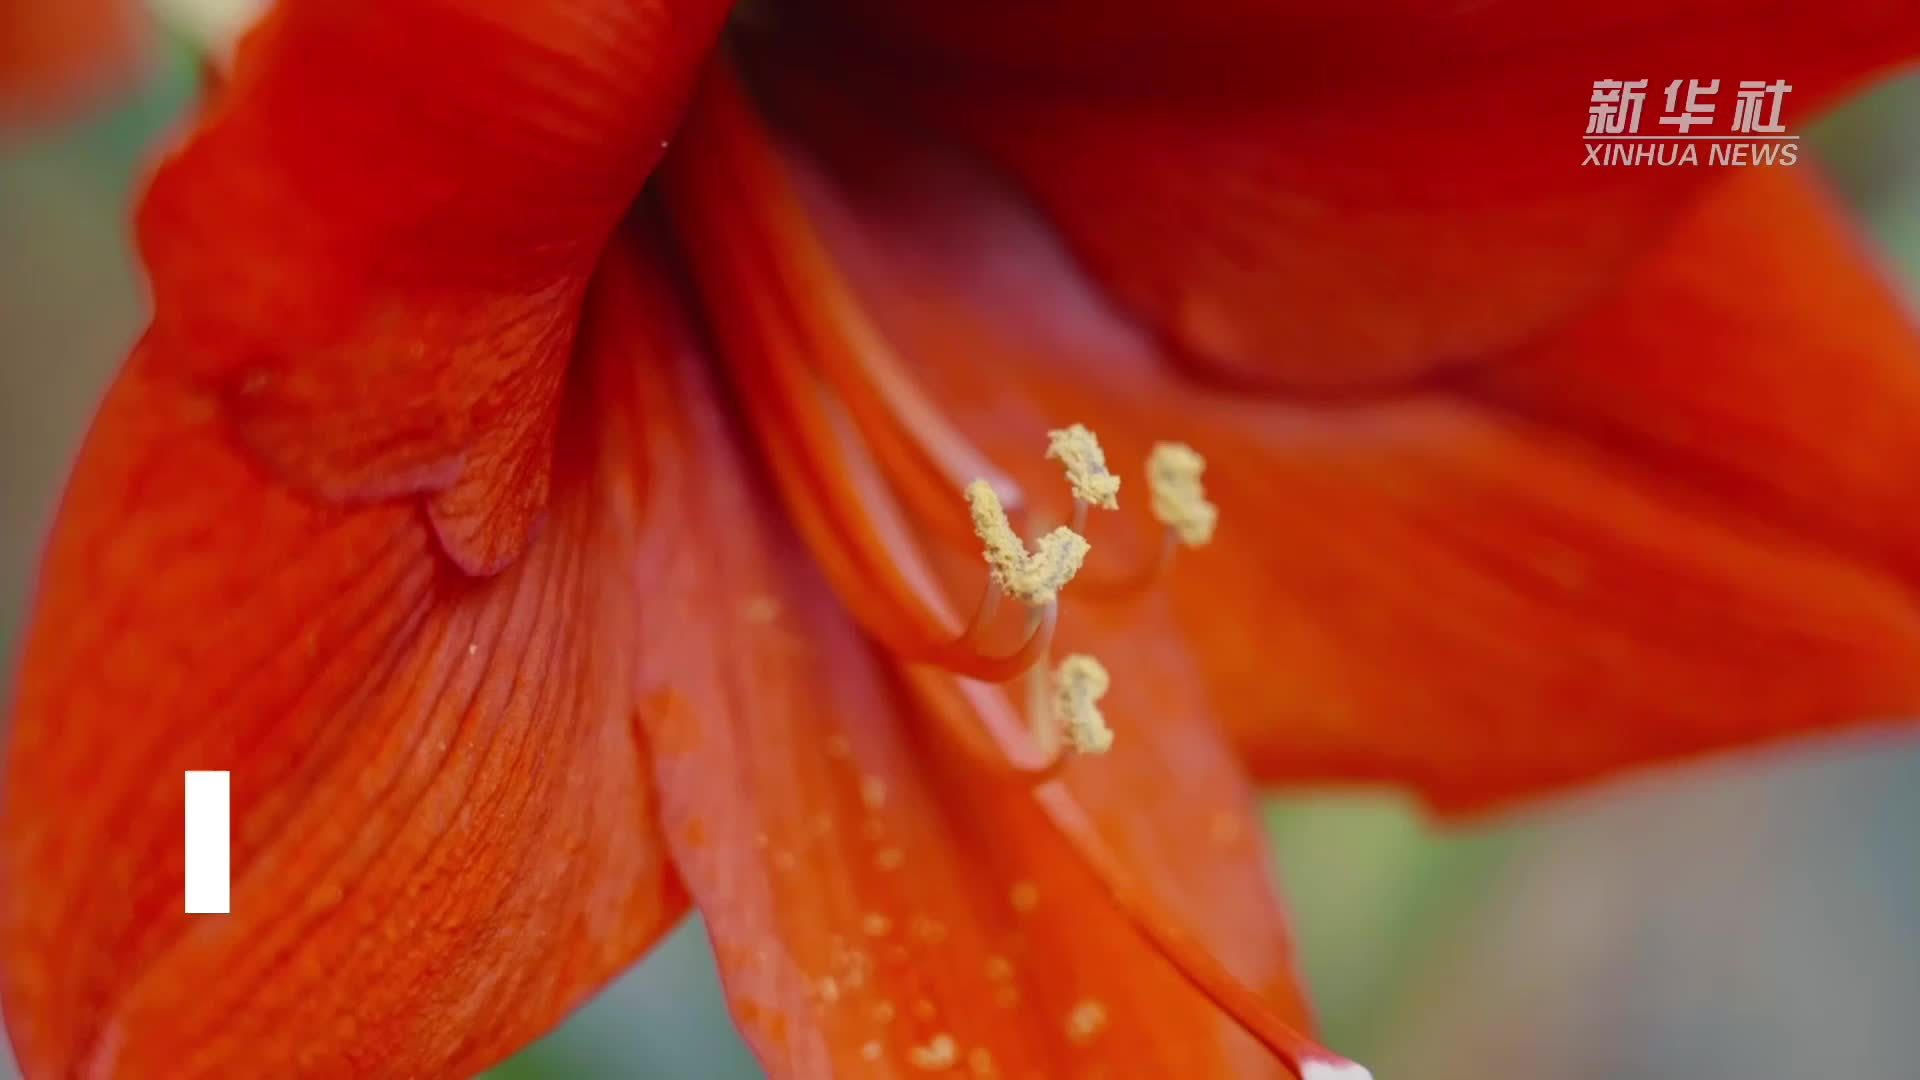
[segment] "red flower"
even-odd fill
[[[550,1027],[698,904],[745,1034],[774,1074],[1223,1075],[1334,1074],[1340,1061],[1313,1046],[1251,808],[1256,780],[1395,781],[1453,809],[1536,794],[1621,769],[1907,713],[1920,703],[1920,630],[1908,479],[1920,455],[1915,331],[1819,189],[1812,170],[1580,169],[1576,150],[1588,79],[1659,74],[1784,78],[1810,103],[1920,44],[1920,14],[1908,1],[1757,11],[1743,4],[1299,10],[1237,0],[1182,5],[822,0],[802,18],[757,8],[726,36],[722,3],[284,0],[253,35],[192,138],[159,170],[139,216],[157,315],[101,410],[51,541],[15,706],[0,843],[0,983],[18,1052],[32,1075],[465,1075]],[[1021,493],[1029,532],[1072,516],[1045,433],[1079,420],[1097,432],[1124,490],[1084,528],[1093,554],[1054,609],[1060,631],[1009,660],[961,627],[983,578],[960,487],[984,474]],[[1057,719],[1046,697],[950,674],[1012,675],[1047,646],[1104,660],[1112,752],[1062,765],[1021,724]],[[181,916],[181,769],[233,770],[233,916]],[[1204,451],[1219,534],[1156,572],[1163,537],[1136,465],[1163,439]]]

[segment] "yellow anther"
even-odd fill
[[[1004,593],[1037,608],[1050,604],[1080,568],[1091,545],[1070,528],[1062,526],[1036,540],[1036,552],[1030,553],[1014,532],[996,493],[985,480],[975,480],[965,488],[975,531],[985,546],[984,554],[993,581]]]
[[[1066,428],[1048,431],[1048,447],[1045,458],[1062,462],[1075,499],[1082,503],[1110,510],[1118,509],[1117,495],[1122,480],[1109,472],[1103,451],[1094,433],[1083,425],[1076,423]]]
[[[1110,688],[1110,676],[1099,660],[1084,654],[1073,654],[1062,660],[1054,674],[1054,704],[1056,720],[1067,743],[1076,753],[1100,755],[1112,747],[1114,736],[1098,706],[1098,702]]]
[[[1155,444],[1148,458],[1147,471],[1153,513],[1156,519],[1171,528],[1186,546],[1202,546],[1209,542],[1217,525],[1218,507],[1206,498],[1202,478],[1206,465],[1205,458],[1183,443],[1163,442]]]

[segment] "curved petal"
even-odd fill
[[[496,572],[521,550],[546,497],[555,409],[583,295],[604,243],[665,147],[696,65],[715,35],[726,6],[722,0],[570,0],[560,3],[292,0],[277,4],[242,44],[233,70],[188,143],[159,170],[140,213],[140,241],[153,283],[163,363],[229,400],[244,441],[291,482],[323,496],[377,498],[404,492],[434,491],[433,521],[448,552],[472,573]]]
[[[0,5],[0,125],[34,120],[126,75],[136,63],[145,32],[135,0],[71,0],[55,4],[40,0],[8,0]]]
[[[1091,424],[1124,476],[1155,439],[1184,439],[1211,457],[1207,481],[1224,513],[1213,547],[1179,556],[1167,586],[1215,707],[1266,779],[1397,781],[1451,806],[1523,795],[1640,765],[1911,714],[1920,701],[1920,628],[1907,519],[1899,510],[1920,409],[1915,328],[1803,174],[1755,172],[1721,185],[1620,295],[1546,345],[1505,356],[1464,384],[1366,404],[1306,408],[1193,383],[1089,289],[1047,233],[1001,191],[944,163],[924,170],[902,154],[887,168],[840,174],[859,220],[840,223],[836,245],[882,328],[946,409],[1032,491],[1046,488],[1032,451],[1065,418]],[[1150,557],[1153,532],[1122,489],[1123,512],[1096,521],[1092,573],[1124,571]],[[1118,606],[1105,616],[1148,635],[1167,628]]]
[[[632,724],[641,617],[608,583],[636,570],[626,559],[642,530],[687,540],[682,524],[628,513],[644,469],[701,471],[684,447],[655,441],[640,458],[622,417],[665,388],[648,380],[682,344],[667,294],[654,272],[622,266],[603,287],[585,337],[584,374],[560,453],[553,520],[517,565],[493,579],[469,579],[443,559],[416,505],[390,502],[350,509],[314,505],[260,474],[232,444],[215,403],[180,383],[157,342],[143,345],[111,393],[79,465],[51,544],[15,707],[0,831],[0,984],[16,1049],[31,1075],[470,1075],[532,1039],[636,957],[686,909],[658,834],[648,755]],[[182,769],[232,770],[232,916],[182,916]]]
[[[1834,206],[1804,177],[1755,172],[1719,187],[1616,296],[1540,345],[1486,366],[1450,402],[1423,402],[1372,423],[1373,447],[1326,444],[1267,456],[1297,462],[1272,478],[1247,477],[1246,498],[1267,498],[1280,486],[1306,515],[1343,522],[1342,543],[1381,551],[1379,566],[1306,555],[1313,529],[1289,528],[1285,565],[1252,578],[1227,613],[1252,619],[1264,604],[1317,608],[1317,628],[1289,640],[1314,678],[1271,694],[1244,714],[1242,737],[1260,770],[1275,777],[1405,778],[1445,805],[1505,799],[1625,768],[1805,732],[1911,716],[1920,701],[1911,524],[1901,509],[1920,404],[1920,331]],[[1217,678],[1250,691],[1225,624],[1194,610],[1189,626],[1215,628]],[[1221,573],[1233,564],[1273,566],[1273,542],[1249,535],[1218,555]],[[1414,678],[1367,678],[1364,659]],[[1326,475],[1311,486],[1288,478],[1306,467]]]
[[[1920,57],[1920,10],[1895,0],[1767,10],[1730,2],[1600,5],[1569,9],[1505,2],[1465,5],[1274,5],[1215,0],[1183,9],[1176,26],[1149,5],[1103,5],[1097,18],[1079,4],[861,4],[857,42],[887,32],[954,64],[946,81],[923,78],[875,101],[911,97],[920,116],[989,157],[1041,205],[1089,271],[1178,355],[1221,379],[1300,392],[1349,394],[1393,389],[1526,340],[1591,300],[1652,242],[1714,168],[1583,168],[1582,139],[1594,79],[1651,79],[1641,131],[1659,134],[1663,89],[1673,79],[1719,80],[1715,133],[1727,134],[1738,81],[1783,79],[1792,87],[1783,116],[1795,128],[1836,91],[1893,62]],[[1026,56],[1044,43],[1058,59],[1050,68]]]
[[[1909,581],[1920,582],[1920,523],[1911,512],[1910,475],[1920,460],[1920,328],[1912,301],[1897,296],[1879,254],[1828,192],[1817,183],[1754,175],[1718,189],[1616,297],[1540,346],[1489,365],[1470,382],[1475,395],[1567,432],[1635,454],[1666,475],[1681,477],[1865,561],[1885,564]]]
[[[1027,786],[964,752],[944,718],[977,725],[976,706],[1010,708],[997,690],[883,659],[821,576],[794,568],[846,554],[807,548],[770,514],[771,501],[745,476],[740,484],[660,483],[648,496],[694,523],[730,522],[727,541],[693,553],[659,549],[649,612],[682,633],[683,652],[653,655],[661,687],[641,714],[657,753],[663,812],[677,863],[708,920],[737,1017],[776,1076],[897,1075],[965,1068],[972,1075],[1278,1075],[1279,1066],[1148,948],[1102,885],[1084,870]],[[1138,740],[1074,784],[1105,842],[1131,877],[1146,877],[1176,918],[1297,1024],[1302,1004],[1290,972],[1291,947],[1272,892],[1242,772],[1204,712],[1183,709],[1180,720]],[[717,68],[662,190],[723,358],[758,404],[770,352],[821,327],[788,318],[789,304],[828,301],[779,277],[767,258],[788,236],[771,225],[790,206],[772,150],[726,71]],[[770,423],[759,432],[774,466],[789,465]],[[1199,822],[1215,823],[1215,840],[1192,843]],[[1166,798],[1140,799],[1132,786],[1152,782]],[[648,428],[674,423],[670,401]],[[725,438],[712,436],[713,458],[729,456]],[[1058,786],[1046,787],[1049,808],[1064,801]]]

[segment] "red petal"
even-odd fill
[[[135,66],[145,33],[139,5],[131,0],[5,0],[0,3],[0,124],[37,119],[125,75]]]
[[[1215,674],[1250,694],[1241,739],[1269,776],[1397,778],[1453,805],[1508,798],[1630,767],[1788,736],[1911,715],[1920,700],[1920,640],[1908,522],[1900,507],[1920,404],[1920,334],[1836,211],[1804,178],[1757,172],[1721,186],[1616,297],[1541,346],[1489,366],[1460,400],[1421,402],[1348,426],[1347,436],[1264,439],[1272,476],[1246,475],[1243,500],[1281,498],[1290,511],[1279,565],[1272,540],[1241,532],[1214,565],[1245,583],[1212,612],[1192,604],[1189,627],[1208,627]],[[1259,698],[1239,671],[1250,651],[1230,623],[1276,609],[1292,613],[1280,635],[1299,674]]]
[[[437,490],[433,519],[449,552],[470,572],[496,571],[519,551],[545,499],[556,396],[587,282],[610,231],[632,203],[675,123],[695,65],[715,35],[725,6],[720,0],[582,1],[531,5],[492,0],[449,3],[294,0],[278,4],[243,44],[232,75],[188,145],[159,171],[140,215],[142,247],[155,283],[155,340],[166,343],[166,363],[234,401],[242,438],[293,483],[327,496],[376,497]]]
[[[1185,439],[1212,458],[1207,480],[1224,512],[1214,546],[1179,557],[1170,581],[1187,645],[1259,771],[1268,778],[1393,780],[1455,805],[1531,793],[1624,768],[1908,714],[1920,705],[1920,621],[1913,600],[1912,526],[1900,509],[1920,407],[1915,329],[1827,207],[1793,173],[1755,173],[1721,187],[1618,297],[1544,347],[1508,357],[1471,389],[1438,390],[1352,407],[1302,408],[1194,384],[1088,290],[1034,220],[949,166],[920,172],[903,160],[858,175],[859,228],[841,225],[837,243],[877,321],[946,409],[1033,492],[1059,486],[1037,454],[1049,426],[1081,419],[1098,431],[1116,468],[1130,477],[1152,439]],[[1093,573],[1123,573],[1152,550],[1151,533],[1122,489],[1123,514],[1095,521]],[[1166,627],[1122,608],[1104,615],[1175,647]],[[1069,591],[1067,621],[1091,616]]]
[[[1148,5],[1082,5],[890,3],[868,11],[858,34],[892,33],[957,65],[947,81],[920,78],[912,88],[925,118],[993,158],[1044,208],[1086,267],[1180,356],[1230,380],[1299,391],[1352,393],[1393,388],[1526,340],[1596,297],[1717,169],[1583,168],[1581,141],[1593,79],[1650,78],[1643,131],[1658,132],[1664,86],[1674,78],[1720,79],[1716,132],[1725,133],[1740,79],[1784,79],[1793,86],[1784,116],[1796,128],[1832,93],[1877,68],[1920,54],[1920,6],[1881,0],[1755,14],[1737,3],[1591,5],[1576,10],[1507,2],[1358,12],[1214,0],[1182,9],[1177,27]],[[1029,54],[1057,48],[1049,67]]]
[[[677,921],[686,901],[659,844],[647,753],[636,737],[633,657],[648,648],[631,590],[611,587],[641,570],[628,559],[644,532],[688,545],[687,521],[634,517],[633,498],[655,470],[693,476],[704,470],[678,427],[639,432],[633,410],[672,397],[664,356],[685,348],[668,295],[652,272],[622,264],[601,289],[587,333],[584,380],[561,451],[552,523],[516,566],[495,578],[471,580],[445,562],[416,506],[397,502],[347,509],[313,505],[259,474],[230,441],[215,402],[177,383],[174,360],[149,341],[114,388],[78,468],[50,549],[14,712],[0,839],[0,983],[16,1048],[30,1074],[214,1076],[470,1075],[540,1034]],[[181,915],[183,769],[233,771],[233,915]]]

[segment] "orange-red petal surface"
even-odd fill
[[[1920,55],[1920,10],[1902,0],[1873,0],[1816,7],[1703,3],[1545,7],[1528,3],[1281,5],[1216,0],[1183,8],[1175,20],[1149,5],[1020,4],[858,4],[862,17],[842,52],[870,56],[876,38],[919,59],[883,66],[875,81],[914,101],[920,115],[993,158],[1043,207],[1083,263],[1177,355],[1228,381],[1335,395],[1387,390],[1528,339],[1592,299],[1644,248],[1714,168],[1583,168],[1582,138],[1595,79],[1649,79],[1641,131],[1661,134],[1665,87],[1674,79],[1719,80],[1714,134],[1727,134],[1740,80],[1787,81],[1785,122],[1797,132],[1821,103],[1873,70]]]
[[[187,145],[160,169],[141,212],[140,236],[156,295],[155,339],[166,344],[167,363],[231,401],[241,435],[273,468],[305,489],[329,496],[380,497],[400,492],[433,491],[432,519],[448,552],[470,572],[496,572],[520,551],[545,500],[556,399],[587,282],[607,237],[664,149],[695,66],[717,32],[726,5],[718,0],[569,0],[559,3],[292,0],[277,4],[242,44],[233,71]]]
[[[0,3],[0,125],[42,118],[125,76],[136,64],[144,33],[139,4],[131,0],[5,0]]]
[[[1549,345],[1504,356],[1479,381],[1346,406],[1307,407],[1223,391],[1182,373],[1088,288],[1033,217],[948,165],[920,171],[903,157],[848,182],[859,223],[837,234],[878,322],[963,426],[1033,490],[1042,489],[1044,430],[1072,418],[1096,428],[1118,470],[1132,477],[1152,439],[1185,439],[1210,457],[1207,483],[1224,511],[1215,545],[1176,560],[1174,626],[1112,608],[1108,618],[1187,648],[1206,674],[1212,704],[1268,779],[1396,781],[1454,805],[1522,795],[1634,766],[1909,714],[1920,696],[1920,626],[1898,497],[1915,416],[1916,339],[1910,321],[1804,175],[1757,173],[1725,184],[1610,301]],[[1136,513],[1096,527],[1093,573],[1137,566],[1152,544]]]
[[[633,516],[635,491],[653,471],[698,476],[702,463],[673,441],[637,442],[632,414],[673,389],[655,377],[682,344],[656,272],[627,265],[601,292],[583,347],[583,384],[570,404],[550,524],[513,568],[488,580],[467,577],[443,558],[417,504],[403,500],[345,509],[311,504],[261,472],[232,444],[217,402],[179,382],[176,367],[149,342],[119,380],[88,442],[52,542],[14,709],[0,838],[0,982],[14,1045],[31,1074],[197,1077],[470,1075],[532,1039],[630,962],[686,909],[659,836],[648,756],[633,727],[645,594],[626,587],[641,531],[692,548],[685,521]],[[182,916],[182,771],[232,770],[233,915]]]
[[[1920,582],[1920,518],[1912,514],[1911,481],[1920,460],[1920,333],[1912,301],[1890,293],[1891,270],[1841,205],[1816,183],[1750,177],[1720,189],[1614,298],[1543,345],[1488,365],[1470,381],[1476,395],[1585,438],[1642,454],[1656,469],[1714,489],[1757,514],[1779,514],[1801,532],[1869,561],[1884,562],[1909,582]]]

